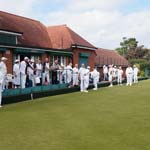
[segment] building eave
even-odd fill
[[[18,32],[7,30],[0,29],[0,33],[12,35],[19,36],[20,36],[24,33]]]
[[[72,44],[71,47],[73,48],[86,49],[90,50],[94,50],[94,51],[98,49],[95,47],[90,47],[82,45],[76,44]]]
[[[39,47],[41,48],[35,47],[28,47],[24,46],[12,45],[6,45],[0,44],[0,47],[7,48],[16,49],[17,48],[31,50],[31,49],[36,51],[36,50],[40,51],[49,52],[62,53],[67,54],[71,54],[72,56],[73,52],[69,52],[64,50],[60,50],[51,48],[43,48]]]

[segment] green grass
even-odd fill
[[[91,91],[88,93],[80,93],[80,92],[44,98],[38,100],[25,102],[9,105],[7,105],[0,109],[0,150],[150,150],[150,80],[143,81],[138,84],[131,87],[122,86],[122,87],[115,86],[112,88],[102,88],[97,91]]]

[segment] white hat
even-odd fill
[[[20,61],[18,60],[20,59],[17,59],[16,58],[15,63]]]
[[[34,59],[29,60],[34,63]]]
[[[1,60],[3,61],[8,59],[6,57],[2,57]]]
[[[24,57],[24,60],[28,60],[29,58],[28,57]]]

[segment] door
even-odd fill
[[[88,57],[81,57],[80,55],[79,60],[79,67],[81,67],[81,64],[84,64],[86,68],[88,65]]]
[[[84,64],[86,68],[88,66],[89,58],[90,54],[88,53],[80,53],[79,56],[79,67],[81,67],[81,64]]]

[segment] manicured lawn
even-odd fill
[[[37,100],[14,104],[5,106],[0,109],[0,150],[150,150],[150,80],[143,81],[138,84],[131,87],[124,86],[120,87],[116,86],[112,88],[103,88],[96,91],[91,91],[88,93],[80,93],[80,92],[44,98]]]

